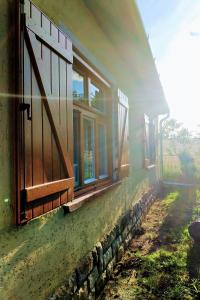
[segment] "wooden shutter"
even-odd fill
[[[73,124],[72,120],[73,110],[71,81],[72,75],[72,44],[68,37],[63,34],[37,7],[33,5],[30,1],[26,0],[24,4],[22,36],[21,48],[23,65],[22,67],[23,73],[23,99],[19,108],[22,114],[21,123],[21,168],[20,172],[21,176],[21,181],[20,185],[21,193],[21,198],[19,202],[18,215],[18,224],[29,220],[49,211],[73,199],[73,188],[74,182],[73,173],[72,128]]]
[[[121,179],[129,175],[129,140],[128,142],[129,136],[129,122],[128,118],[129,112],[128,99],[118,88],[118,113],[117,111],[118,119],[118,175],[119,179]]]

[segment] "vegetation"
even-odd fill
[[[163,128],[163,138],[166,139],[175,139],[182,143],[184,143],[188,142],[192,138],[192,134],[191,133],[187,128],[183,127],[182,123],[181,123],[176,120],[172,118],[167,120],[166,120],[164,125]]]
[[[166,121],[163,130],[163,139],[163,168],[164,172],[163,176],[165,180],[174,180],[189,183],[198,183],[200,178],[200,139],[194,136],[185,128],[178,122],[174,119],[170,119]]]
[[[111,299],[126,300],[161,299],[165,300],[170,299],[178,299],[182,300],[191,299],[200,299],[200,277],[199,273],[200,261],[199,256],[200,250],[200,246],[193,243],[189,236],[187,229],[192,220],[196,219],[200,211],[200,191],[189,190],[185,191],[177,191],[170,193],[161,201],[157,201],[151,209],[144,224],[144,234],[133,240],[131,245],[116,269],[112,280],[108,286],[102,299]]]

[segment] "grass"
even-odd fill
[[[112,280],[106,288],[105,293],[102,299],[122,299],[126,300],[141,299],[200,299],[200,246],[193,243],[189,236],[187,228],[190,223],[199,216],[200,208],[200,191],[195,190],[189,190],[175,191],[167,194],[162,201],[158,201],[154,204],[149,213],[143,226],[145,233],[135,238],[132,242],[128,250],[115,270]]]

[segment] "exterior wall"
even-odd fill
[[[73,271],[83,257],[87,255],[104,236],[113,229],[119,219],[149,188],[156,179],[155,169],[147,170],[143,169],[143,145],[142,122],[142,113],[135,109],[133,103],[134,95],[131,84],[132,76],[124,69],[123,65],[109,41],[96,24],[93,17],[83,4],[83,1],[76,0],[68,1],[60,0],[56,2],[52,0],[48,0],[48,4],[43,0],[33,1],[58,25],[64,24],[93,56],[116,80],[119,86],[129,98],[130,104],[130,160],[131,168],[129,177],[125,179],[122,184],[102,196],[87,204],[73,213],[64,216],[62,207],[32,221],[24,227],[17,228],[12,225],[13,213],[11,209],[14,201],[12,194],[13,178],[12,161],[11,156],[12,152],[11,103],[8,97],[0,97],[0,181],[1,185],[0,190],[0,255],[1,259],[0,266],[0,299],[20,300],[25,299],[45,299],[56,290]],[[9,39],[10,31],[9,21],[11,13],[11,5],[14,1],[3,0],[1,4],[0,27],[1,36],[0,41],[5,40],[4,45],[0,49],[0,66],[1,70],[0,93],[12,92],[10,85],[13,72],[12,47],[12,43]],[[130,85],[130,90],[126,87]]]
[[[69,279],[63,284],[49,300],[74,300],[80,299],[91,300],[98,299],[98,297],[101,293],[106,283],[112,276],[113,270],[116,264],[121,258],[124,252],[133,238],[142,232],[142,228],[141,225],[148,211],[152,204],[156,199],[159,192],[159,184],[143,195],[137,203],[121,217],[115,226],[112,231],[107,234],[92,250],[81,262]]]
[[[0,230],[6,226],[9,226],[12,222],[12,191],[11,187],[13,182],[12,179],[12,162],[11,158],[12,150],[12,122],[11,124],[12,117],[11,113],[12,103],[12,98],[8,97],[8,94],[13,92],[12,91],[10,84],[13,80],[11,68],[14,65],[12,53],[14,53],[13,45],[11,42],[11,38],[13,30],[11,5],[13,4],[13,1],[8,1],[2,0],[0,6],[1,10],[0,19],[0,186]]]

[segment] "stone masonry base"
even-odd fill
[[[149,209],[157,197],[158,193],[158,187],[156,187],[145,194],[144,194],[138,202],[133,205],[132,209],[122,216],[118,223],[109,234],[106,235],[102,241],[98,243],[90,253],[82,261],[68,281],[61,287],[57,291],[49,300],[55,300],[59,299],[66,300],[95,300],[103,290],[106,283],[110,278],[115,264],[119,261],[130,242],[141,228],[141,224]]]

